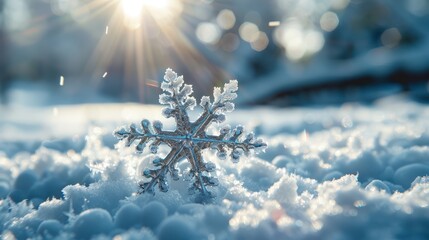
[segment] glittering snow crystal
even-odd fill
[[[186,175],[193,182],[189,190],[190,194],[199,192],[204,196],[211,196],[211,193],[207,190],[207,186],[217,186],[219,181],[208,173],[215,171],[214,163],[203,161],[202,150],[210,148],[218,151],[217,156],[221,159],[225,159],[229,154],[233,162],[237,162],[242,154],[249,154],[250,150],[264,149],[267,145],[260,139],[255,139],[254,134],[250,133],[244,136],[242,125],[231,130],[227,125],[220,130],[220,134],[216,136],[207,134],[207,129],[213,122],[222,123],[225,119],[225,113],[234,111],[234,105],[233,101],[237,96],[238,85],[236,80],[232,80],[224,86],[223,92],[220,88],[214,88],[214,102],[207,96],[202,97],[200,104],[204,111],[194,122],[190,121],[187,111],[192,110],[196,105],[196,99],[190,95],[194,92],[191,85],[184,84],[183,76],[178,76],[172,69],[167,69],[161,87],[164,92],[159,98],[159,102],[169,106],[163,109],[164,116],[168,118],[174,117],[177,126],[175,131],[164,131],[160,121],[151,122],[145,119],[141,122],[141,129],[132,123],[129,127],[122,127],[114,133],[117,138],[126,141],[126,145],[130,146],[134,141],[138,142],[136,149],[140,153],[150,141],[150,150],[153,154],[157,153],[158,147],[161,143],[168,145],[171,149],[165,158],[157,157],[153,161],[154,168],[144,170],[143,175],[151,180],[140,184],[141,193],[147,192],[154,193],[154,189],[157,184],[161,192],[166,192],[170,188],[167,179],[168,172],[173,180],[179,180],[179,173],[176,164],[186,158],[191,166],[191,170]]]

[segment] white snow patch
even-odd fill
[[[162,119],[158,107],[131,105],[102,105],[56,106],[58,113],[54,120],[51,107],[34,109],[29,114],[24,108],[12,110],[0,119],[0,221],[1,238],[34,239],[48,238],[67,239],[80,238],[123,239],[220,239],[429,239],[427,227],[429,220],[429,124],[429,107],[406,100],[381,100],[372,106],[350,104],[339,107],[278,109],[265,108],[235,111],[228,120],[232,126],[239,123],[263,136],[270,147],[256,158],[243,158],[236,164],[218,159],[213,152],[207,151],[204,157],[217,165],[216,172],[220,185],[212,190],[218,195],[210,204],[203,205],[194,203],[187,193],[188,181],[171,181],[171,190],[166,193],[157,192],[155,196],[149,194],[137,195],[138,183],[141,179],[141,170],[149,165],[151,157],[148,152],[138,155],[116,142],[110,134],[118,126],[131,121],[138,122],[140,118]],[[168,128],[174,128],[174,123],[165,121]],[[183,171],[187,166],[183,164],[178,167]],[[34,113],[30,122],[26,116]],[[168,152],[160,147],[160,154]]]

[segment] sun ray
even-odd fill
[[[145,102],[147,93],[152,93],[153,82],[147,84],[150,79],[158,79],[159,69],[169,66],[177,67],[178,66],[185,67],[189,75],[196,80],[193,85],[201,89],[207,89],[220,84],[224,79],[230,76],[221,70],[223,63],[213,57],[207,58],[208,52],[201,51],[205,48],[198,42],[192,39],[195,23],[199,21],[188,9],[187,5],[197,4],[186,0],[112,0],[115,4],[115,10],[108,21],[100,31],[100,39],[87,65],[87,71],[92,71],[92,80],[97,84],[104,84],[100,76],[108,70],[110,78],[118,77],[110,67],[123,66],[123,91],[124,96],[137,93],[139,100]],[[105,35],[105,26],[109,26],[109,34]],[[123,58],[122,63],[117,61]]]
[[[145,66],[143,56],[148,56],[148,54],[144,51],[143,46],[143,40],[142,35],[137,35],[136,37],[136,41],[134,41],[134,45],[137,52],[142,54],[136,54],[135,57],[135,65],[137,72],[137,76],[139,92],[139,98],[142,102],[143,101],[145,96],[145,81],[146,83],[145,75],[146,69],[142,66]]]
[[[117,23],[120,19],[120,13],[117,9],[112,15],[112,16],[107,24],[105,24],[109,26],[109,34],[101,37],[88,62],[85,72],[89,72],[92,77],[91,78],[98,82],[100,73],[105,72],[111,63],[113,59],[118,52],[118,49],[121,45],[122,41],[121,36],[125,33],[124,29],[120,27]]]
[[[37,34],[41,33],[47,29],[71,36],[75,34],[86,34],[75,39],[89,42],[82,42],[86,49],[94,43],[93,50],[83,62],[75,65],[81,69],[74,77],[84,80],[88,78],[88,84],[94,87],[100,87],[108,81],[116,81],[125,96],[132,94],[127,100],[137,100],[132,96],[137,96],[142,101],[153,100],[154,79],[158,79],[161,70],[169,66],[183,69],[198,89],[208,89],[214,85],[218,85],[228,76],[221,70],[223,61],[218,61],[206,48],[194,38],[196,24],[201,21],[197,13],[200,8],[210,6],[200,1],[182,0],[101,0],[73,1],[51,0],[46,3],[51,9],[52,13],[40,15],[32,20],[26,28],[12,33],[15,38],[24,40],[31,37],[37,38]],[[65,4],[68,6],[61,6],[57,4]],[[108,71],[108,76],[102,77]],[[220,82],[214,82],[215,78]]]

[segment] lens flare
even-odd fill
[[[143,20],[144,16],[149,15],[158,21],[163,20],[171,20],[175,17],[180,14],[182,10],[182,6],[179,1],[167,0],[121,0],[121,5],[124,17],[124,22],[127,27],[132,29],[136,29],[140,27]]]
[[[121,4],[123,12],[127,17],[134,18],[140,16],[144,2],[143,0],[122,0]]]
[[[128,27],[132,29],[136,29],[140,27],[141,17],[143,6],[144,1],[142,0],[122,0],[121,5],[124,16],[124,24]]]

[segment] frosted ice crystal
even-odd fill
[[[213,122],[222,123],[225,119],[225,114],[234,110],[233,100],[237,97],[238,84],[235,79],[224,85],[223,91],[216,86],[213,95],[213,103],[209,96],[203,96],[200,102],[203,112],[194,122],[190,121],[188,111],[193,110],[196,105],[196,99],[190,95],[194,92],[191,85],[184,84],[183,76],[178,76],[172,69],[167,69],[161,87],[164,93],[159,96],[159,103],[169,106],[163,109],[163,115],[168,118],[173,117],[176,122],[176,129],[172,131],[164,131],[162,122],[158,121],[151,122],[145,119],[141,121],[141,128],[132,123],[129,127],[123,127],[115,131],[114,135],[121,140],[125,140],[128,147],[134,142],[138,142],[135,149],[141,153],[149,142],[151,153],[156,154],[161,143],[170,146],[170,152],[163,158],[157,156],[153,161],[154,168],[144,170],[143,175],[151,181],[140,183],[141,193],[145,192],[154,193],[156,184],[161,192],[168,192],[169,186],[167,178],[168,172],[173,180],[179,180],[179,172],[176,167],[177,163],[185,159],[190,162],[191,168],[183,177],[188,180],[192,180],[192,184],[189,189],[189,194],[200,193],[204,196],[213,196],[207,189],[208,186],[218,186],[218,180],[210,174],[215,171],[215,163],[203,161],[202,151],[209,148],[217,150],[217,156],[221,159],[225,159],[229,155],[233,162],[237,162],[243,153],[247,155],[254,150],[264,149],[267,145],[260,139],[256,139],[253,133],[244,134],[243,126],[238,126],[232,129],[228,126],[222,127],[219,131],[219,135],[211,135],[207,133],[207,129]]]

